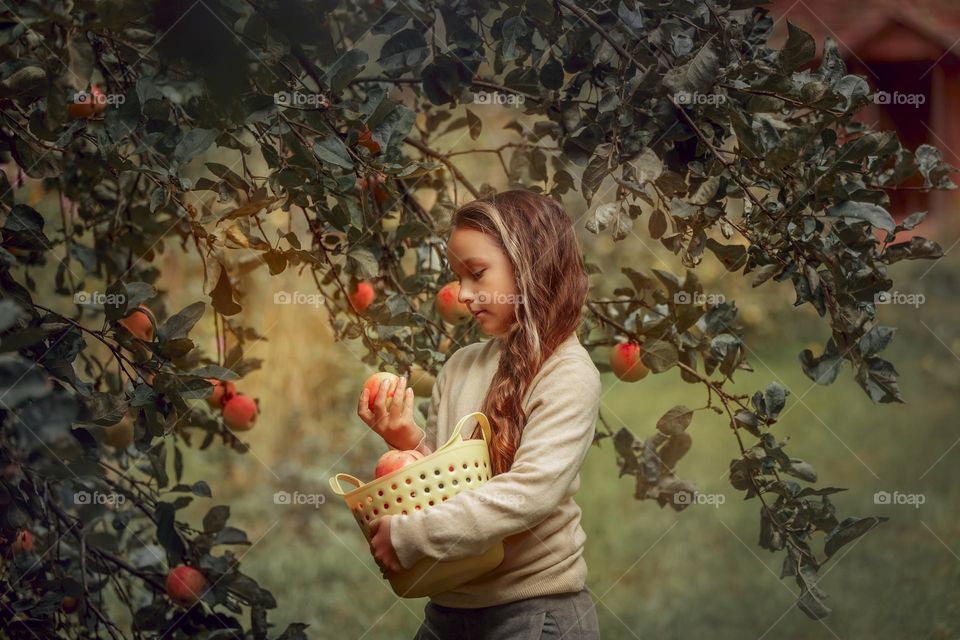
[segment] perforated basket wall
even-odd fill
[[[490,425],[483,412],[474,412],[461,418],[447,442],[433,453],[413,463],[366,484],[349,474],[339,473],[329,480],[333,491],[344,498],[368,542],[370,538],[369,525],[382,515],[405,515],[430,508],[461,492],[475,488],[489,480],[491,468],[489,455]],[[503,560],[503,542],[499,542],[479,556],[457,560],[422,559],[413,567],[390,578],[391,587],[398,596],[413,598],[429,596],[449,590],[498,566]],[[467,420],[475,417],[481,426],[483,440],[462,438],[461,429]],[[341,480],[353,484],[356,488],[345,492],[340,485]]]

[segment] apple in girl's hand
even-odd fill
[[[421,452],[414,450],[390,450],[382,455],[377,464],[374,477],[379,478],[408,465],[424,457]]]
[[[649,373],[649,369],[641,362],[640,358],[642,350],[639,344],[633,341],[617,344],[610,352],[609,363],[612,370],[619,379],[631,382],[637,381],[643,378]]]
[[[387,372],[377,372],[369,377],[365,383],[364,387],[368,394],[368,407],[372,413],[374,410],[374,404],[381,385],[384,380],[390,380],[384,407],[389,408],[391,400],[394,396],[399,377],[393,373]]]
[[[458,300],[461,285],[457,282],[451,282],[442,287],[437,294],[436,301],[436,307],[439,314],[443,320],[451,324],[457,324],[473,316],[467,306]]]

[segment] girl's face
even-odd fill
[[[484,333],[491,336],[504,335],[515,321],[515,308],[518,298],[516,290],[514,269],[509,259],[492,238],[477,229],[458,227],[453,230],[447,245],[447,258],[460,283],[459,301],[467,306]]]

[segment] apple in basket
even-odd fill
[[[375,472],[375,477],[379,478],[408,465],[424,457],[422,453],[416,450],[390,450],[382,455],[378,461]]]

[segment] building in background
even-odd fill
[[[810,33],[816,39],[819,59],[825,37],[832,38],[846,61],[849,72],[864,76],[878,96],[875,103],[858,115],[858,119],[878,129],[896,131],[905,146],[915,150],[921,143],[938,147],[948,163],[960,168],[960,0],[874,0],[864,3],[847,0],[774,0],[768,6],[776,23],[774,47],[785,41],[788,21]],[[924,193],[915,188],[923,182],[919,180],[891,193],[891,214],[898,220],[917,210],[928,210],[928,218],[922,226],[921,235],[933,235],[934,228],[943,229],[960,207],[960,190]],[[953,174],[953,180],[960,183],[960,175]]]

